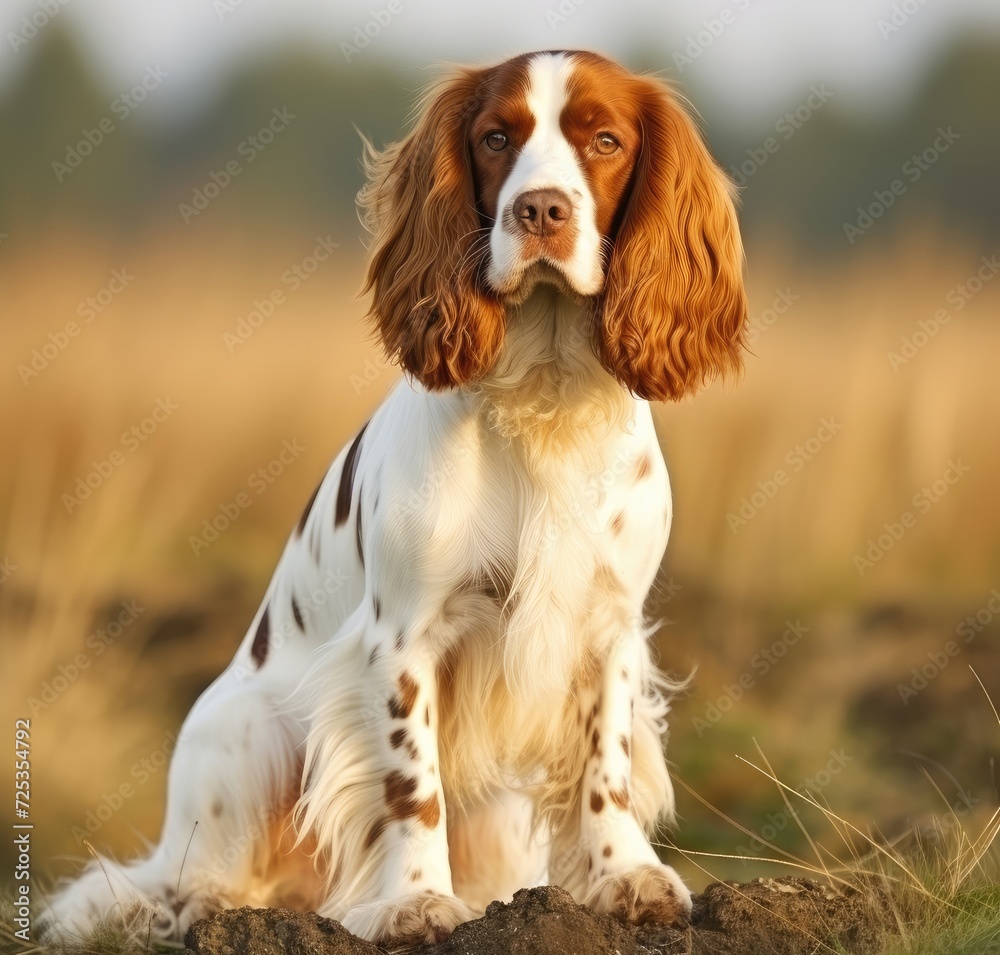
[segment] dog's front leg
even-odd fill
[[[582,788],[581,823],[582,846],[588,851],[586,903],[598,911],[614,914],[626,922],[684,923],[691,912],[691,894],[673,869],[659,861],[638,818],[635,805],[633,760],[639,755],[633,749],[635,712],[642,694],[651,692],[644,684],[646,664],[641,630],[637,625],[614,642],[602,673],[600,694],[587,721],[589,753]]]
[[[370,609],[353,636],[345,634],[319,664],[311,676],[323,699],[315,713],[307,763],[309,775],[304,805],[304,824],[314,829],[334,871],[328,902],[320,912],[341,920],[348,929],[383,946],[397,946],[444,940],[459,923],[474,917],[470,909],[453,894],[437,736],[438,721],[436,659],[421,639],[377,606]]]

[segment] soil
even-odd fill
[[[575,903],[564,890],[552,886],[519,891],[510,904],[492,903],[483,917],[459,926],[448,941],[411,950],[416,955],[682,955],[809,955],[826,952],[876,955],[891,924],[887,906],[879,897],[851,890],[834,891],[808,879],[759,879],[747,884],[714,883],[695,899],[691,926],[683,931],[664,926],[626,927],[612,917],[599,915]],[[316,915],[285,910],[241,908],[195,923],[186,936],[188,955],[382,955],[383,949],[355,937],[337,923]]]

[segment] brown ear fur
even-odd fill
[[[463,70],[437,84],[425,97],[416,126],[404,140],[377,153],[369,147],[366,158],[369,181],[359,195],[359,206],[374,237],[365,290],[375,292],[370,312],[388,354],[398,360],[429,389],[453,387],[478,378],[493,365],[504,338],[504,309],[502,303],[481,286],[478,270],[487,251],[488,234],[481,231],[467,142],[468,126],[480,102],[478,70]]]
[[[710,155],[692,121],[660,83],[637,78],[637,94],[641,100],[643,141],[624,217],[614,241],[601,300],[597,348],[605,368],[636,395],[653,400],[679,399],[718,375],[741,370],[747,307],[742,275],[743,255],[732,194],[734,188]]]

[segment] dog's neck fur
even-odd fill
[[[594,438],[625,427],[632,410],[633,399],[599,362],[593,349],[593,310],[589,301],[573,301],[552,285],[540,283],[521,304],[507,306],[507,338],[498,362],[487,376],[469,389],[490,429],[522,445],[530,458],[594,446]]]

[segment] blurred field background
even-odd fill
[[[773,785],[738,757],[760,764],[757,744],[782,780],[798,789],[806,785],[863,829],[893,837],[930,821],[969,823],[996,810],[998,725],[970,666],[1000,702],[1000,441],[998,383],[1000,280],[991,281],[1000,243],[999,21],[943,33],[949,42],[923,42],[942,10],[929,5],[879,43],[881,9],[852,24],[876,56],[909,62],[912,81],[886,105],[854,93],[805,107],[823,71],[736,117],[719,71],[742,96],[751,29],[737,24],[701,54],[715,73],[679,68],[675,55],[719,9],[706,7],[690,30],[644,31],[638,3],[632,37],[604,43],[601,6],[580,7],[563,27],[536,12],[516,48],[494,44],[469,21],[466,47],[446,4],[406,8],[357,58],[342,49],[374,14],[355,4],[337,32],[289,42],[259,38],[206,84],[163,62],[169,76],[123,119],[112,104],[138,80],[120,83],[92,40],[112,23],[113,4],[74,2],[8,57],[0,76],[0,423],[5,453],[0,476],[0,624],[3,726],[31,717],[35,877],[69,872],[87,837],[97,848],[127,855],[159,830],[169,744],[191,702],[231,657],[259,601],[290,528],[330,460],[397,378],[369,337],[358,296],[365,253],[352,199],[361,181],[357,127],[379,144],[396,137],[432,59],[495,59],[515,50],[575,45],[608,51],[636,68],[660,70],[696,103],[717,157],[745,177],[743,218],[755,339],[743,381],[656,412],[675,495],[675,529],[650,611],[665,622],[658,636],[662,665],[678,674],[698,667],[689,693],[675,704],[669,753],[680,781],[678,845],[698,852],[774,855],[753,834],[801,856],[810,850]],[[679,866],[696,886],[715,876],[747,878],[772,871],[762,864],[696,856]],[[60,180],[52,165],[109,115],[115,129]],[[239,149],[278,109],[295,116],[250,163]],[[844,233],[896,178],[907,187],[852,243]],[[181,211],[235,157],[242,169],[196,216]],[[230,23],[258,12],[205,2],[203,14],[220,47]],[[950,127],[960,136],[912,181],[901,169]],[[251,501],[207,547],[193,540],[243,493]],[[239,345],[230,336],[277,290],[285,296]],[[802,107],[809,113],[787,139],[776,124]],[[80,481],[96,474],[89,498],[65,505]],[[12,759],[0,765],[3,793],[13,793]],[[9,840],[0,851],[1,883],[13,867]],[[451,45],[425,40],[437,17]],[[425,39],[408,50],[398,40],[412,27]],[[900,692],[924,666],[926,688]],[[4,30],[39,8],[23,3]],[[747,829],[744,833],[703,805],[703,800]],[[808,817],[811,833],[823,841],[822,821]],[[79,335],[59,337],[76,320]]]

